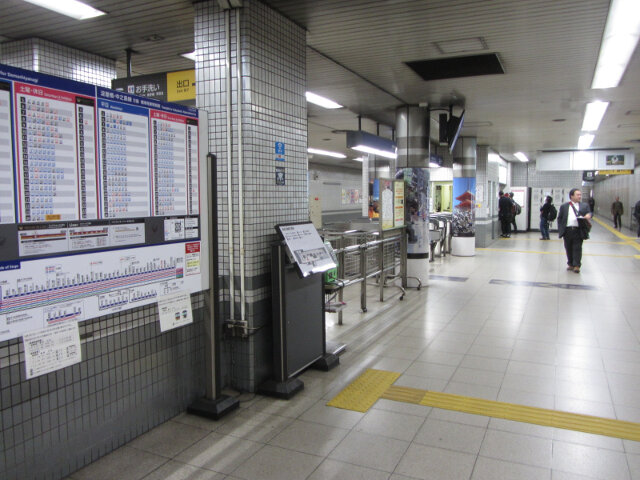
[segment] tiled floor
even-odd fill
[[[623,231],[630,239],[621,239],[597,224],[584,248],[582,273],[566,272],[561,240],[539,241],[536,233],[521,234],[499,241],[470,258],[446,257],[431,264],[435,278],[420,292],[411,289],[401,303],[396,297],[380,305],[373,290],[367,315],[357,312],[359,293],[356,286],[342,326],[328,325],[328,336],[349,344],[339,366],[331,372],[306,371],[302,376],[306,389],[289,401],[243,394],[240,409],[218,422],[182,414],[73,475],[72,479],[181,479],[312,480],[335,479],[397,480],[406,479],[545,479],[550,480],[607,479],[640,479],[640,443],[631,441],[384,400],[380,400],[366,413],[341,410],[324,405],[368,367],[402,373],[396,384],[553,409],[640,422],[640,256],[640,246],[630,231]],[[557,284],[588,285],[594,290],[559,288]],[[447,276],[468,278],[465,282],[446,280]],[[534,287],[522,282],[539,282]]]

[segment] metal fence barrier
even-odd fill
[[[400,300],[404,298],[407,281],[406,257],[407,245],[405,226],[383,231],[344,230],[340,231],[329,227],[319,231],[325,240],[330,242],[338,257],[338,280],[332,284],[325,284],[325,292],[329,298],[329,307],[326,311],[334,311],[339,313],[338,322],[342,326],[342,313],[344,288],[353,284],[360,283],[361,292],[360,299],[362,312],[367,312],[367,279],[376,277],[380,296],[380,301],[384,301],[384,288],[389,287],[398,288],[401,292]],[[389,284],[394,279],[400,279],[401,285]],[[331,300],[337,300],[332,304],[336,307],[331,306]]]

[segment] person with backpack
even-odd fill
[[[552,202],[552,196],[547,196],[543,205],[540,209],[540,229],[542,237],[541,236],[540,240],[550,240],[549,233],[549,223],[555,220],[557,216],[557,211],[555,207]]]
[[[502,231],[501,237],[510,238],[510,230],[512,219],[512,204],[510,199],[508,195],[501,191],[499,192],[498,213],[498,217],[501,223],[501,227]]]
[[[521,206],[514,200],[514,196],[513,192],[510,192],[506,195],[508,195],[510,200],[512,204],[512,220],[511,224],[514,225],[512,229],[513,233],[517,233],[517,231],[516,216],[520,214],[521,212]]]

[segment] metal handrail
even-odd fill
[[[379,277],[380,301],[384,301],[384,289],[386,280],[395,276],[387,274],[400,266],[400,272],[401,286],[393,285],[401,290],[401,299],[403,299],[407,283],[406,252],[406,232],[404,227],[389,232],[369,232],[359,231],[339,232],[327,230],[321,231],[325,239],[335,244],[334,250],[338,257],[338,277],[340,285],[337,289],[338,301],[343,302],[343,290],[348,286],[361,283],[361,308],[363,312],[367,312],[367,279],[374,277]],[[348,278],[345,269],[345,264],[348,257],[358,257],[359,267],[355,277]],[[392,264],[386,264],[385,257],[389,256],[390,251],[386,251],[385,246],[399,244],[399,252],[392,252],[393,260]],[[367,262],[375,257],[367,252],[377,249],[375,266],[371,272]],[[358,243],[351,245],[344,245],[345,241],[355,239]],[[338,311],[338,324],[342,326],[342,311]],[[362,235],[366,238],[379,237],[363,242],[359,240]]]

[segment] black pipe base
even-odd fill
[[[278,383],[276,380],[267,380],[259,386],[257,393],[264,395],[288,400],[304,388],[304,383],[300,380],[296,378],[292,378]]]
[[[332,353],[326,353],[326,354],[314,362],[310,367],[317,370],[325,371],[329,371],[339,365],[340,361],[338,356]]]
[[[220,395],[220,397],[216,399],[210,399],[203,397],[196,400],[186,409],[188,413],[215,420],[218,420],[239,407],[240,403],[236,398],[225,395]]]

